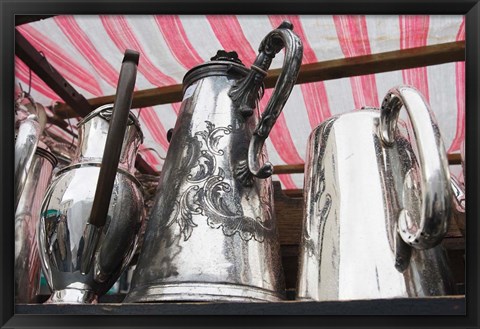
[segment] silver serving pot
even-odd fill
[[[53,169],[56,165],[57,161],[54,155],[44,146],[40,142],[36,149],[24,187],[15,214],[15,291],[16,303],[34,303],[39,292],[40,274],[41,267],[36,242],[36,230],[40,217],[40,209],[41,203],[51,179]]]
[[[149,218],[142,248],[132,280],[131,289],[124,302],[191,301],[276,301],[283,298],[285,290],[276,222],[274,217],[271,179],[272,165],[266,162],[264,142],[288,98],[299,71],[302,57],[302,45],[300,39],[293,33],[291,24],[286,22],[266,36],[260,47],[258,56],[250,70],[244,67],[234,53],[219,51],[212,61],[189,70],[184,79],[184,96],[160,179],[156,199]],[[284,46],[286,50],[283,69],[273,94],[260,120],[256,108],[263,89],[262,83],[272,59]]]
[[[77,150],[71,165],[60,170],[55,176],[42,204],[38,243],[44,274],[53,293],[48,303],[92,303],[112,286],[126,267],[133,255],[144,214],[143,198],[140,184],[133,175],[137,150],[143,139],[139,123],[130,111],[138,61],[138,53],[127,50],[120,74],[115,104],[102,106],[85,117],[79,124],[79,137]]]
[[[324,122],[311,133],[308,145],[304,190],[305,198],[303,232],[301,239],[297,299],[322,301],[329,300],[369,299],[445,295],[453,292],[453,283],[445,252],[439,244],[447,230],[447,221],[452,214],[450,181],[446,152],[432,112],[421,94],[412,87],[402,86],[390,90],[383,102],[381,109],[367,108],[333,117]],[[396,122],[402,106],[406,109],[410,120]]]

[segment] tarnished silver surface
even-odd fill
[[[39,222],[41,202],[52,176],[52,171],[56,164],[56,158],[47,150],[39,145],[33,158],[23,191],[18,204],[15,215],[15,291],[16,303],[33,303],[39,291],[40,277],[40,261],[36,241],[36,228]]]
[[[132,281],[131,289],[124,302],[192,301],[277,301],[284,298],[284,281],[276,222],[274,217],[271,179],[254,179],[246,166],[250,142],[260,118],[258,110],[249,106],[257,104],[262,85],[241,89],[249,95],[245,97],[233,97],[231,92],[248,79],[248,71],[233,54],[220,51],[215,59],[188,72],[184,80],[184,97],[160,179],[157,195],[147,226],[142,249]],[[261,161],[267,161],[265,148],[261,146]],[[244,184],[245,175],[250,175],[249,184]],[[237,176],[242,165],[244,176]],[[294,56],[302,56],[297,51]],[[289,75],[288,79],[297,78]]]
[[[133,175],[136,152],[142,140],[141,132],[134,116],[130,114],[130,123],[125,134],[121,155],[105,226],[101,229],[99,245],[94,251],[87,249],[92,245],[85,241],[83,237],[92,206],[109,125],[108,116],[112,108],[110,104],[98,109],[79,123],[79,144],[71,165],[60,170],[54,178],[47,192],[42,206],[38,240],[43,271],[53,293],[48,302],[55,303],[91,303],[96,301],[97,296],[106,292],[115,282],[132,257],[137,241],[137,235],[144,216],[143,199],[140,185]],[[94,264],[87,274],[81,274],[81,265],[85,257],[95,253]]]
[[[436,191],[425,191],[421,181],[423,163],[418,156],[415,135],[411,134],[408,125],[399,121],[388,147],[382,142],[380,134],[380,113],[378,109],[368,108],[330,118],[315,129],[310,136],[305,167],[304,193],[305,197],[304,218],[300,249],[297,298],[304,300],[345,300],[444,295],[453,293],[454,286],[444,249],[440,246],[425,250],[413,248],[405,242],[398,233],[397,220],[407,206],[411,217],[417,220],[421,213],[422,196],[436,195]],[[442,216],[449,218],[449,208],[445,207]],[[432,126],[424,128],[432,130]]]

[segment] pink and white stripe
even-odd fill
[[[244,36],[241,26],[235,16],[206,16],[217,38],[220,42],[226,51],[236,51],[243,62],[247,66],[251,65],[256,58],[257,54]],[[303,163],[303,159],[298,153],[290,135],[283,113],[278,118],[276,123],[271,132],[269,137],[277,152],[285,163]],[[265,91],[264,96],[260,102],[260,109],[264,109],[273,91],[269,89]],[[287,188],[297,188],[289,176],[283,177],[279,177]],[[243,47],[238,47],[238,43],[243,44]]]
[[[246,66],[250,66],[256,55],[259,44],[263,37],[284,19],[290,20],[304,44],[304,64],[333,59],[461,40],[465,39],[464,20],[462,16],[312,16],[276,16],[272,15],[246,16],[139,16],[102,16],[83,15],[79,16],[62,16],[26,24],[19,28],[21,32],[77,90],[87,98],[109,95],[115,92],[119,69],[125,48],[137,49],[141,54],[136,86],[139,90],[180,83],[187,70],[210,59],[221,48],[237,51]],[[338,114],[368,105],[377,106],[388,89],[402,83],[414,85],[427,97],[437,117],[446,145],[450,145],[449,152],[457,152],[464,137],[465,87],[465,62],[460,62],[428,67],[298,85],[294,89],[267,142],[270,159],[275,164],[291,164],[303,162],[309,131],[334,113]],[[140,119],[146,138],[143,148],[153,147],[160,153],[144,151],[148,162],[160,170],[167,149],[166,130],[174,126],[180,103],[143,108]],[[47,105],[59,97],[32,73],[32,95]],[[16,79],[24,88],[28,87],[29,69],[16,57]],[[300,175],[278,175],[284,188],[302,187]],[[282,51],[272,64],[272,68],[282,67]],[[271,94],[270,88],[261,101],[260,109],[264,108]],[[48,129],[53,133],[66,134],[53,126]]]
[[[308,113],[311,128],[313,129],[332,115],[331,114],[324,82],[317,82],[315,83],[311,83],[299,85],[302,91],[303,97]],[[305,64],[318,62],[318,60],[306,37],[299,17],[290,15],[291,16],[269,16],[273,28],[279,26],[283,20],[288,20],[293,24],[295,33],[303,40],[303,63]]]
[[[456,133],[448,152],[460,152],[462,142],[465,138],[465,62],[458,62],[455,64],[456,86],[457,114]],[[465,40],[465,17],[462,21],[456,39],[458,41]]]
[[[105,81],[115,90],[118,80],[119,72],[113,68],[111,64],[103,58],[72,16],[59,16],[54,18],[54,19],[57,24],[65,33],[69,38],[70,41],[82,55],[96,70],[99,76]],[[153,112],[153,108],[147,108],[142,112],[141,123],[146,126],[149,132],[153,135],[153,139],[166,150],[168,147],[168,143],[166,139],[166,133],[162,125],[158,122],[158,118]],[[149,152],[145,152],[145,157],[151,161],[153,165],[158,165],[159,162],[154,155]]]
[[[429,29],[429,22],[430,24],[429,16],[399,16],[400,36],[400,49],[406,49],[425,46],[427,45],[427,41]],[[402,70],[403,79],[405,84],[413,86],[419,90],[423,94],[428,102],[430,98],[428,84],[427,67],[420,67],[422,68],[417,68]]]
[[[38,50],[44,53],[50,64],[58,70],[64,77],[67,80],[77,87],[88,93],[86,97],[94,96],[95,97],[101,96],[103,93],[95,77],[87,70],[82,67],[75,58],[67,55],[65,51],[62,50],[62,46],[58,44],[36,29],[28,25],[23,25],[17,28],[31,44]]]
[[[366,20],[365,16],[333,16],[334,23],[336,28],[339,42],[345,57],[352,57],[372,54],[371,53],[368,34]],[[375,79],[375,75],[363,75],[365,76],[352,77],[350,78],[354,100],[355,108],[358,109],[364,106],[373,106],[378,107],[379,103],[378,101],[377,88]]]

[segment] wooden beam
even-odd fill
[[[15,31],[15,54],[34,72],[59,96],[69,105],[74,116],[84,116],[91,112],[92,109],[88,101],[70,85],[56,69],[48,62],[46,58],[39,53],[17,29]]]
[[[344,58],[302,65],[296,84],[321,81],[363,75],[434,65],[465,60],[465,41],[460,41],[421,47],[387,52],[363,56]],[[132,107],[137,108],[177,102],[182,101],[182,84],[143,90],[134,93]],[[273,88],[282,69],[274,69],[269,71],[265,81],[266,88]],[[88,100],[92,108],[113,102],[114,95],[94,98]],[[67,105],[58,106],[58,114],[62,117],[74,117],[78,115]]]
[[[274,166],[274,174],[294,174],[303,173],[304,171],[304,164],[295,164],[291,165],[278,165]],[[452,154],[447,154],[449,165],[457,165],[461,164],[461,157],[460,153],[450,153]]]

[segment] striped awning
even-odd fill
[[[463,16],[237,16],[140,16],[59,16],[19,26],[19,31],[86,99],[114,94],[125,48],[135,49],[141,53],[136,85],[137,90],[179,84],[187,70],[210,59],[218,49],[235,50],[247,68],[253,62],[259,45],[264,36],[286,19],[292,22],[304,45],[303,64],[465,40],[465,24]],[[465,62],[457,62],[418,68],[296,85],[267,142],[267,147],[270,160],[275,165],[304,163],[307,139],[311,130],[330,116],[367,106],[378,106],[389,88],[399,84],[413,85],[423,93],[436,115],[448,152],[458,152],[464,136],[465,86]],[[168,146],[166,131],[174,126],[181,103],[175,103],[133,110],[138,113],[145,136],[142,154],[149,164],[160,171]],[[25,89],[30,85],[32,95],[36,101],[46,105],[62,100],[20,60],[15,58],[16,81]],[[302,188],[303,175],[278,175],[285,188]],[[270,68],[281,68],[284,54],[279,54]],[[260,105],[262,109],[270,97],[272,89],[267,89]],[[62,130],[50,124],[49,132],[53,134],[66,134]],[[71,119],[72,127],[78,121]]]

